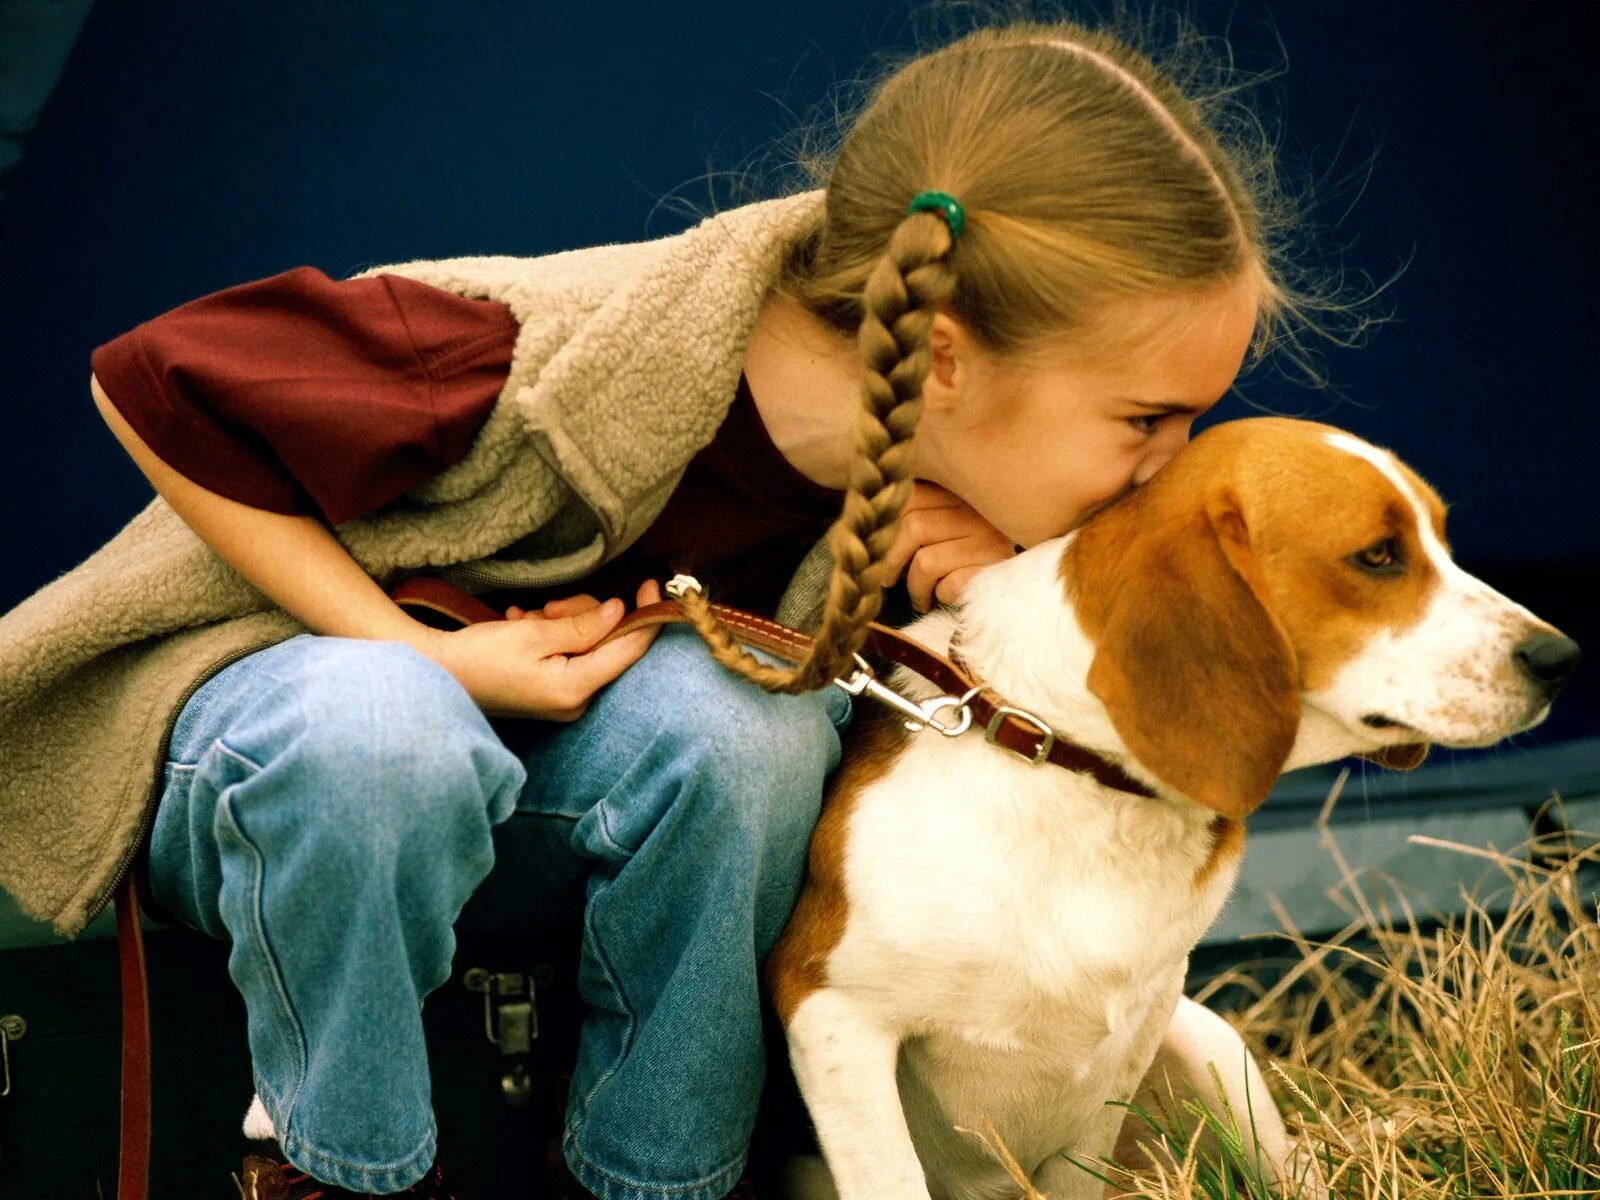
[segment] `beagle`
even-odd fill
[[[1018,1187],[968,1130],[990,1123],[1036,1187],[1056,1200],[1101,1196],[1102,1183],[1068,1159],[1110,1158],[1123,1130],[1123,1101],[1191,1081],[1217,1103],[1207,1062],[1214,1062],[1253,1155],[1281,1178],[1292,1172],[1289,1142],[1258,1068],[1228,1025],[1182,995],[1188,953],[1223,905],[1239,868],[1246,819],[1282,772],[1355,754],[1408,769],[1432,744],[1481,747],[1537,724],[1579,657],[1576,643],[1453,564],[1444,535],[1444,506],[1426,483],[1390,453],[1324,424],[1264,417],[1221,424],[1198,437],[1152,480],[1075,531],[980,572],[956,609],[930,613],[902,631],[941,655],[954,649],[995,693],[1136,781],[1128,787],[1026,757],[977,736],[914,736],[894,714],[860,711],[815,833],[802,898],[767,964],[767,978],[831,1178],[815,1193],[853,1200],[1010,1200]],[[939,689],[901,669],[894,683],[914,700],[933,698]]]

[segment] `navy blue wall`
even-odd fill
[[[531,253],[670,234],[691,221],[662,197],[730,202],[726,180],[708,186],[701,173],[738,167],[823,97],[831,81],[859,72],[873,49],[911,44],[906,5],[875,0],[817,0],[801,4],[548,4],[293,0],[149,4],[103,0],[94,7],[0,207],[0,610],[81,559],[147,501],[149,489],[95,416],[86,389],[90,349],[140,321],[199,294],[306,263],[338,276],[372,263],[466,253]],[[1401,452],[1453,502],[1452,533],[1461,559],[1595,645],[1600,538],[1590,460],[1599,430],[1585,361],[1595,326],[1590,210],[1596,196],[1592,40],[1579,34],[1580,5],[1217,4],[1193,8],[1204,31],[1229,34],[1245,68],[1288,61],[1288,74],[1262,93],[1281,112],[1290,167],[1343,181],[1323,190],[1324,242],[1348,271],[1386,278],[1408,264],[1385,298],[1396,319],[1355,351],[1329,351],[1325,366],[1338,392],[1307,392],[1262,371],[1243,387],[1253,404],[1341,423]],[[1599,729],[1592,685],[1585,684],[1545,735]],[[1220,418],[1249,411],[1233,398]]]

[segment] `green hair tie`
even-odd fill
[[[964,226],[965,220],[964,210],[958,201],[948,194],[940,191],[928,190],[920,193],[911,201],[906,211],[908,215],[921,211],[937,211],[943,215],[949,228],[953,241],[959,236]]]

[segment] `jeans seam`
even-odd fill
[[[665,1197],[676,1196],[703,1190],[730,1176],[736,1183],[741,1165],[738,1155],[726,1165],[694,1181],[670,1187],[649,1184],[612,1171],[595,1163],[585,1155],[579,1145],[575,1129],[569,1129],[564,1134],[563,1143],[584,1166],[607,1182],[648,1194]]]
[[[625,856],[630,857],[639,852],[639,847],[629,846],[622,842],[611,827],[611,816],[606,803],[606,798],[602,798],[595,806],[598,817],[599,831],[611,849]]]
[[[616,971],[602,947],[595,926],[595,901],[591,900],[585,904],[584,919],[585,937],[610,986],[626,1015],[626,1030],[620,1046],[612,1062],[596,1081],[582,1095],[582,1107],[586,1114],[594,1096],[605,1083],[616,1074],[631,1048],[637,1024],[637,1015],[626,993],[622,987]]]
[[[222,738],[219,737],[213,740],[211,747],[234,759],[258,773],[264,769],[263,764],[258,763],[242,752],[228,745]]]
[[[426,1136],[420,1147],[395,1166],[378,1168],[365,1164],[350,1162],[317,1148],[298,1135],[280,1133],[278,1139],[280,1147],[290,1144],[306,1157],[326,1166],[348,1171],[354,1174],[369,1177],[372,1183],[389,1183],[394,1176],[409,1172],[419,1160],[423,1160],[424,1172],[437,1156],[437,1141],[435,1136]]]
[[[292,1114],[295,1099],[308,1071],[308,1054],[305,1046],[304,1032],[283,981],[281,967],[266,933],[261,903],[264,887],[264,858],[259,850],[245,833],[237,818],[232,801],[236,783],[223,788],[218,796],[218,810],[225,818],[233,834],[249,853],[253,864],[253,875],[248,910],[251,933],[260,945],[278,1004],[280,1018],[285,1020],[291,1033],[288,1047],[295,1060],[296,1075],[293,1088],[283,1105],[286,1114]],[[233,751],[218,739],[215,744],[233,757],[252,766],[247,758]]]

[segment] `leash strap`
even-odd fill
[[[122,1019],[122,1042],[119,1149],[118,1200],[147,1200],[151,1138],[151,1052],[147,972],[134,870],[128,871],[114,899],[118,947]]]
[[[1047,763],[1090,775],[1104,786],[1152,799],[1155,792],[1097,753],[1058,736],[1046,722],[1001,697],[956,661],[938,654],[893,628],[872,622],[864,648],[873,654],[908,667],[949,693],[918,704],[881,684],[866,661],[857,654],[857,670],[850,678],[833,682],[854,696],[865,692],[903,713],[911,729],[930,727],[947,736],[957,736],[976,726],[983,729],[986,739],[1036,765]],[[415,576],[389,592],[398,605],[424,608],[466,624],[504,617],[474,597],[439,579]],[[755,614],[715,603],[710,607],[741,641],[792,663],[803,661],[813,645],[808,635]],[[641,628],[689,621],[675,598],[647,605],[630,613],[599,645]],[[699,586],[680,576],[667,586]]]

